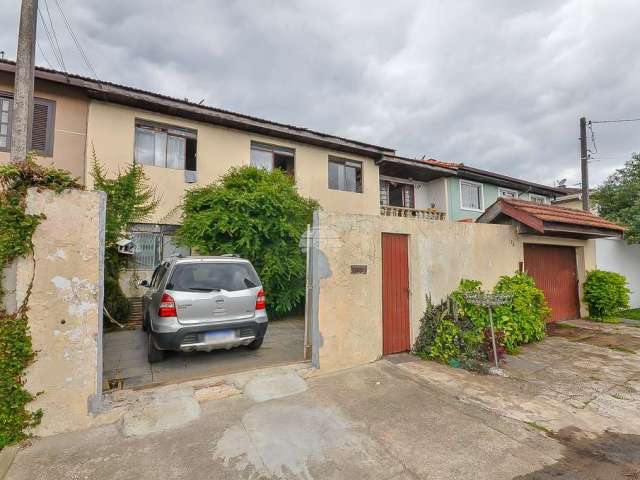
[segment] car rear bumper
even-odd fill
[[[266,332],[268,324],[267,322],[257,322],[252,320],[233,323],[226,323],[218,325],[212,324],[189,326],[185,326],[174,332],[160,333],[151,331],[150,335],[156,347],[161,350],[190,351],[208,351],[216,349],[227,349],[251,343],[255,338],[264,336]],[[234,338],[221,341],[209,340],[205,341],[205,333],[224,330],[230,330],[234,332]]]

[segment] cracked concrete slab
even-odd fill
[[[508,357],[504,368],[510,378],[499,378],[478,375],[437,364],[418,360],[398,365],[403,369],[459,397],[463,402],[479,406],[516,420],[533,423],[554,431],[569,427],[576,427],[584,431],[600,434],[607,430],[625,434],[640,435],[640,418],[637,414],[640,409],[640,361],[637,354],[618,351],[613,349],[558,337],[548,337],[542,342],[522,347],[521,353],[514,357]],[[594,333],[592,334],[616,332],[621,335],[640,335],[639,329],[617,325],[599,324],[583,321],[571,322]]]
[[[284,397],[258,402],[243,394],[202,403],[200,416],[196,421],[165,431],[125,438],[115,424],[44,439],[34,439],[32,445],[21,449],[8,475],[8,480],[76,478],[123,479],[267,479],[377,479],[381,480],[426,478],[438,480],[466,478],[500,480],[528,474],[553,464],[563,456],[564,448],[561,444],[518,422],[457,401],[454,396],[407,373],[398,366],[382,361],[362,367],[332,374],[308,377],[306,390]],[[248,385],[252,378],[239,379],[239,384]]]

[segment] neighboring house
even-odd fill
[[[386,156],[378,163],[380,170],[380,189],[381,213],[393,216],[416,216],[454,221],[476,219],[492,204],[500,197],[514,198],[547,205],[554,199],[565,194],[562,190],[467,166],[463,164],[449,163],[431,159],[419,160],[395,156]]]
[[[62,78],[51,81],[48,74],[38,70],[34,88],[34,111],[31,141],[31,149],[36,152],[39,164],[51,165],[68,170],[83,183],[85,178],[85,159],[87,116],[89,103],[85,90],[69,84]],[[0,61],[0,163],[8,163],[10,155],[12,114],[15,64],[8,61]]]

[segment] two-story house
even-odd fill
[[[280,168],[292,176],[301,194],[316,199],[324,209],[344,213],[403,216],[449,221],[474,220],[499,197],[512,197],[546,204],[566,191],[454,163],[406,158],[397,155],[394,148],[384,147],[211,107],[129,87],[37,67],[33,145],[41,160],[69,170],[90,188],[92,183],[90,172],[94,152],[99,162],[112,173],[133,161],[144,166],[145,173],[160,196],[160,206],[146,224],[131,225],[131,234],[138,248],[133,264],[137,270],[150,271],[164,258],[181,250],[172,242],[172,235],[181,220],[180,204],[186,190],[211,183],[234,166],[252,165],[267,169]],[[7,150],[10,140],[11,93],[15,63],[0,60],[0,151]],[[8,161],[8,154],[0,154],[0,160]]]

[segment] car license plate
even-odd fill
[[[232,340],[235,338],[235,334],[233,330],[223,330],[221,331],[212,331],[204,333],[204,339],[206,343],[213,342],[223,342]]]

